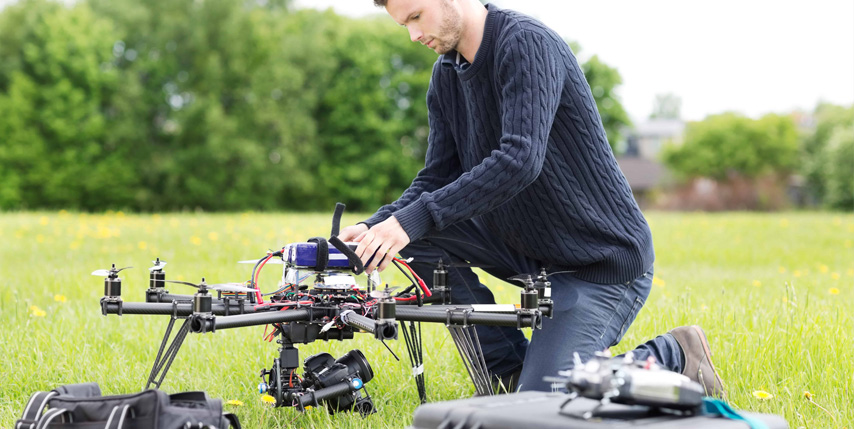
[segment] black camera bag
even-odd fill
[[[42,429],[53,428],[82,429],[186,429],[190,428],[217,429],[240,428],[240,423],[235,415],[223,412],[221,399],[210,399],[205,392],[185,392],[170,395],[155,389],[127,395],[103,396],[97,383],[86,383],[61,386],[49,392],[37,392],[32,395],[20,419],[16,422],[15,429]]]

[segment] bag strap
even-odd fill
[[[37,392],[32,395],[31,396],[21,417],[16,424],[15,429],[35,429],[50,398],[59,394],[54,391],[49,392]]]
[[[725,402],[718,399],[708,397],[704,397],[703,400],[704,413],[707,415],[718,416],[732,420],[744,421],[752,429],[768,429],[768,426],[763,422],[757,419],[752,418],[745,415],[741,414],[732,408]]]
[[[224,413],[223,416],[224,417],[228,420],[229,426],[229,427],[233,427],[235,429],[242,429],[241,425],[239,421],[238,416],[232,413]]]

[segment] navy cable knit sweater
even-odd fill
[[[427,97],[430,130],[425,166],[398,200],[381,208],[365,222],[370,227],[394,215],[413,242],[435,228],[439,230],[458,222],[479,217],[490,230],[513,248],[553,269],[576,269],[575,276],[594,283],[609,284],[629,282],[651,268],[654,258],[651,232],[610,149],[591,91],[575,58],[566,43],[556,33],[531,17],[490,5],[482,41],[473,64],[458,64],[456,51],[440,56],[435,64]]]

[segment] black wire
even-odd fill
[[[412,286],[401,292],[397,296],[401,295],[408,292],[413,286],[415,290],[416,302],[418,307],[423,306],[423,299],[421,293],[422,292],[419,285],[416,281],[396,260],[392,259],[393,264],[397,267],[412,284]]]

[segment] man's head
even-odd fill
[[[385,7],[390,16],[399,24],[407,27],[412,41],[420,43],[429,47],[439,54],[444,54],[457,47],[463,33],[463,18],[460,0],[374,0],[375,5]]]

